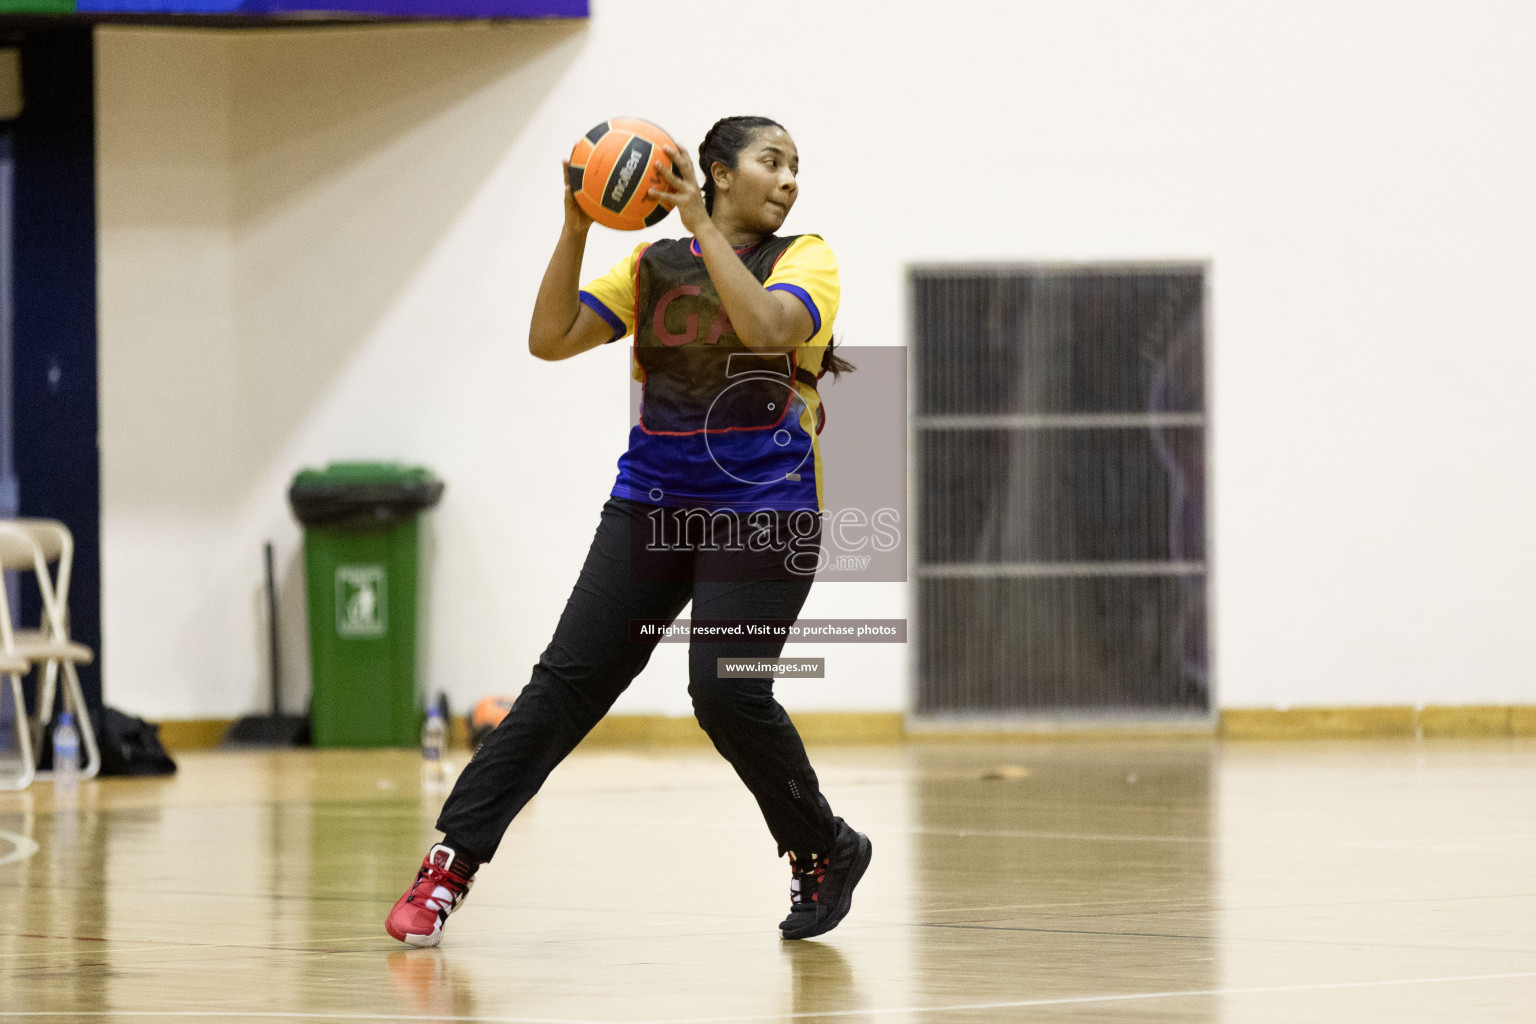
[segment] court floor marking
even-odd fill
[[[984,923],[961,923],[917,922],[912,926],[942,929],[1094,936],[1108,938],[1161,938],[1197,941],[1214,941],[1226,944],[1238,943],[1319,946],[1339,946],[1355,949],[1361,948],[1466,953],[1476,952],[1529,956],[1534,950],[1523,947],[1501,947],[1434,945],[1355,939],[1320,939],[1254,935],[1146,932],[1019,926]]]
[[[0,866],[25,860],[36,854],[39,850],[39,845],[28,837],[0,830],[0,839],[11,843],[14,848],[7,854],[0,856]]]
[[[1451,893],[1428,896],[1398,897],[1384,895],[1374,899],[1329,900],[1325,899],[1270,904],[1254,903],[1222,903],[1215,897],[1172,897],[1165,900],[1131,899],[1123,901],[1042,902],[954,908],[927,908],[922,913],[936,917],[1021,911],[1049,918],[1066,917],[1071,920],[1133,918],[1169,912],[1220,913],[1230,916],[1264,914],[1274,911],[1335,909],[1349,907],[1373,908],[1405,904],[1445,903],[1449,904],[1491,900],[1508,901],[1536,899],[1536,893]],[[950,923],[943,920],[910,922],[902,921],[870,921],[882,912],[878,908],[861,913],[858,925],[874,923],[943,927]],[[1379,890],[1384,893],[1397,892],[1399,887]],[[1079,911],[1068,916],[1064,911]],[[1434,946],[1426,948],[1454,948]]]
[[[127,1010],[0,1011],[0,1018],[52,1018],[61,1017],[128,1018],[144,1017],[181,1018],[331,1020],[343,1021],[368,1020],[446,1022],[469,1022],[473,1024],[746,1024],[761,1021],[923,1014],[1071,1005],[1082,1005],[1143,1000],[1328,991],[1536,978],[1536,971],[1491,974],[1270,986],[1256,986],[1067,997],[928,1006],[872,1007],[861,1009],[686,1018],[652,1018],[626,1022],[583,1019],[509,1016],[299,1012],[190,1010],[159,1011]]]
[[[874,825],[869,834],[877,838],[882,834],[968,838],[1117,843],[1156,843],[1219,846],[1257,846],[1266,849],[1276,848],[1420,852],[1469,852],[1506,853],[1512,851],[1488,846],[1487,842],[1506,843],[1525,841],[1520,837],[1498,837],[1473,843],[1432,840],[1371,840],[1325,841],[1290,840],[1267,837],[1246,839],[1216,835],[1207,836],[1083,833],[1037,830],[1000,830]],[[697,821],[658,818],[640,819],[570,817],[563,820],[562,825],[589,825],[607,828],[619,825],[649,827],[697,826]],[[712,822],[712,829],[761,830],[761,822]]]
[[[1216,935],[1197,933],[1147,932],[1020,926],[967,922],[892,922],[888,924],[846,925],[845,931],[872,931],[894,927],[932,928],[950,930],[1052,935],[1077,935],[1107,938],[1147,938],[1253,944],[1270,944],[1470,953],[1474,952],[1526,956],[1533,952],[1529,948],[1419,944],[1356,939],[1323,940],[1256,935]],[[316,939],[314,943],[329,943],[331,948],[172,942],[135,946],[113,946],[107,955],[135,967],[150,966],[163,969],[183,963],[205,964],[210,955],[227,952],[233,954],[291,953],[354,956],[377,954],[378,935]],[[76,949],[68,948],[0,954],[0,964],[16,964],[22,961],[65,960],[80,955]],[[10,933],[18,937],[106,943],[111,939],[64,936],[47,936]],[[618,935],[595,940],[600,942],[628,941],[636,936]],[[594,941],[590,938],[551,940],[566,943]],[[364,948],[333,948],[349,943],[362,943]],[[737,932],[712,933],[720,937],[737,936]],[[407,955],[409,951],[402,947],[390,955]]]
[[[1324,900],[1328,893],[1321,893],[1317,899],[1300,902],[1290,901],[1278,903],[1239,903],[1223,902],[1214,894],[1195,896],[1151,897],[1139,896],[1123,899],[1034,902],[963,907],[937,907],[924,910],[929,915],[945,915],[1015,911],[1038,911],[1079,910],[1077,917],[1106,916],[1134,916],[1160,912],[1172,906],[1194,912],[1254,913],[1281,910],[1351,907],[1371,907],[1393,904],[1446,902],[1481,900],[1520,900],[1536,898],[1536,892],[1511,893],[1449,893],[1426,896],[1384,896],[1370,899]],[[1352,895],[1363,891],[1387,894],[1400,892],[1403,886],[1395,885],[1372,890],[1350,889]]]
[[[1076,833],[1023,830],[990,830],[915,828],[902,830],[910,834],[964,838],[1036,839],[1040,840],[1123,843],[1171,843],[1176,844],[1280,847],[1310,849],[1425,851],[1430,852],[1499,852],[1480,845],[1434,841],[1358,841],[1324,842],[1265,839],[1241,840],[1219,836],[1120,835],[1112,834]]]

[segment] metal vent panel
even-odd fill
[[[1203,577],[1184,575],[1131,575],[999,578],[925,578],[918,583],[923,642],[919,645],[919,672],[926,685],[920,691],[917,709],[923,715],[1054,715],[1154,709],[1195,714],[1206,709],[1205,676],[1206,621]]]
[[[918,713],[931,716],[1198,713],[1209,709],[1206,608],[1204,280],[1202,268],[1048,268],[925,269],[913,273],[915,445],[918,516],[916,538]]]
[[[913,277],[914,307],[921,336],[914,355],[917,416],[1020,413],[1202,412],[1204,408],[1203,275],[1200,271],[1121,273],[1042,270],[986,274],[919,271]]]
[[[922,564],[989,562],[1186,561],[1204,558],[1203,429],[1179,426],[1171,429],[921,430],[917,437],[917,461],[925,487],[919,540]]]

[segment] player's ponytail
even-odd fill
[[[823,356],[822,363],[823,372],[832,374],[835,382],[842,373],[855,371],[856,366],[841,356],[836,354],[836,337],[829,339],[826,351]]]
[[[769,118],[758,116],[735,116],[719,119],[707,132],[699,148],[699,166],[704,178],[702,189],[707,212],[712,214],[716,188],[712,168],[715,163],[723,163],[727,168],[735,170],[740,152],[748,146],[759,129],[773,127],[783,130],[783,126]]]

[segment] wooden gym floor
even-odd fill
[[[185,753],[175,779],[87,783],[73,809],[54,806],[48,783],[0,800],[0,1020],[672,1022],[804,1020],[906,1022],[1467,1022],[1536,1020],[1536,740],[1315,743],[1089,742],[831,747],[812,751],[835,809],[873,837],[875,858],[846,923],[820,941],[781,943],[774,928],[787,906],[787,872],[735,775],[708,749],[578,752],[515,825],[437,950],[407,951],[384,936],[380,924],[431,840],[436,797],[421,795],[412,752]]]

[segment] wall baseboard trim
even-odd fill
[[[673,746],[708,746],[710,742],[694,718],[639,714],[607,716],[583,739],[583,748]],[[906,739],[905,716],[898,712],[800,712],[793,717],[802,738],[810,744],[851,744],[896,743]],[[169,720],[157,722],[162,743],[171,752],[216,748],[236,718]],[[463,717],[455,714],[450,721],[450,746],[467,747],[468,733]]]
[[[217,748],[228,729],[238,720],[233,718],[216,719],[168,720],[157,723],[159,737],[163,746],[170,752]]]
[[[184,751],[216,748],[221,744],[226,732],[239,720],[232,718],[217,719],[166,720],[156,723],[162,744],[169,751]],[[463,716],[453,716],[449,725],[449,746],[455,748],[468,748],[468,728]]]
[[[793,721],[806,744],[866,744],[899,743],[906,739],[905,714],[898,712],[801,712],[793,714]],[[581,745],[588,748],[634,746],[708,746],[710,741],[693,717],[672,717],[660,715],[611,715],[601,720]]]
[[[1495,737],[1536,737],[1536,705],[1476,705],[1428,707],[1400,706],[1319,707],[1279,709],[1227,709],[1221,713],[1219,733],[1223,739],[1246,740],[1267,740],[1396,737],[1452,738]]]
[[[1216,737],[1226,740],[1301,740],[1394,737],[1453,738],[1500,737],[1536,737],[1536,705],[1388,706],[1226,709],[1213,729],[1182,723],[1159,728],[1135,723],[1094,727],[1043,727],[1026,723],[1002,728],[910,728],[901,712],[802,712],[792,716],[803,739],[810,745],[951,742],[996,743],[1072,740],[1161,739]],[[607,716],[583,740],[582,748],[708,746],[709,740],[692,717],[639,714]],[[216,748],[235,719],[164,720],[158,723],[162,742],[171,752]],[[450,742],[457,747],[467,746],[467,734],[462,717],[454,716]]]

